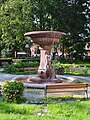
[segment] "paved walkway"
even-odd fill
[[[85,81],[90,82],[90,76],[81,76],[69,75],[57,75],[57,77],[62,77],[70,79],[74,79],[74,78],[83,80],[83,81],[87,80]]]
[[[0,73],[0,82],[2,82],[6,80],[10,80],[16,77],[25,77],[36,76],[34,75],[16,75],[8,74]],[[90,82],[90,76],[84,77],[85,76],[81,76],[67,75],[57,75],[57,77],[65,78],[72,79],[76,79],[74,78],[85,80],[89,82]]]

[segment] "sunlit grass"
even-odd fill
[[[62,104],[64,103],[56,104],[49,104],[46,106],[40,105],[42,106],[34,105],[25,105],[9,104],[1,102],[0,105],[0,119],[3,120],[89,120],[90,118],[90,101],[76,101],[78,102],[70,103],[66,103]],[[44,112],[43,110],[44,108]],[[45,111],[46,109],[46,113]]]

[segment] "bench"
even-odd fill
[[[45,97],[47,102],[47,94],[55,94],[62,93],[67,92],[65,93],[70,92],[74,92],[72,93],[77,92],[85,92],[86,98],[87,100],[88,98],[88,84],[83,84],[85,83],[81,84],[82,83],[78,84],[80,83],[75,83],[71,84],[56,84],[46,85],[45,92]]]
[[[62,93],[69,93],[67,92],[71,93],[73,92],[73,94],[76,94],[74,92],[84,92],[85,94],[85,98],[88,99],[88,84],[80,83],[81,84],[77,83],[75,83],[69,84],[71,83],[67,84],[46,84],[48,85],[42,84],[30,84],[24,83],[25,88],[28,89],[38,89],[36,90],[40,89],[38,90],[43,90],[44,94],[45,102],[47,105],[47,101],[48,95],[56,95],[54,94],[58,95],[57,94],[60,96],[59,94]],[[40,94],[41,96],[41,93]]]
[[[84,73],[85,77],[87,74],[87,70],[89,69],[81,67],[79,68],[71,68],[73,67],[69,68],[70,73],[71,72],[75,72],[75,71]]]

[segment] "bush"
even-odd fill
[[[54,61],[52,65],[56,72],[56,74],[64,74],[64,67],[59,63],[61,62]]]
[[[14,73],[18,70],[17,69],[13,64],[9,65],[4,66],[4,68],[3,72],[8,73]]]
[[[64,68],[62,67],[57,67],[56,69],[55,67],[56,73],[57,74],[64,74]]]
[[[2,92],[4,96],[4,100],[7,102],[20,103],[25,102],[25,98],[23,96],[24,87],[23,83],[14,81],[15,82],[11,82],[7,81],[4,85],[2,89]]]
[[[15,62],[14,65],[16,68],[20,68],[29,67],[38,67],[39,66],[39,62],[37,61],[21,61],[19,60]]]
[[[68,73],[69,75],[70,71],[69,68],[72,68],[70,67],[75,68],[84,67],[85,68],[89,68],[90,65],[88,64],[73,64],[75,63],[71,64],[63,64],[57,61],[53,61],[53,65],[52,63],[53,68],[57,69],[56,70],[56,73],[59,74],[63,74]]]
[[[24,68],[27,67],[38,67],[39,66],[39,62],[35,61],[33,62],[31,61],[27,62],[17,61],[16,63],[9,65],[4,66],[4,68],[3,72],[14,74],[16,74],[18,72],[24,72]]]
[[[17,75],[28,75],[33,74],[37,74],[37,71],[19,71],[18,73],[18,71],[14,73]]]

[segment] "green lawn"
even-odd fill
[[[90,120],[90,101],[78,101],[74,103],[69,103],[61,104],[63,103],[57,104],[50,104],[46,106],[42,106],[41,104],[41,106],[31,105],[25,105],[9,104],[1,102],[0,103],[0,119],[3,120]],[[44,111],[44,114],[41,115],[42,111]]]

